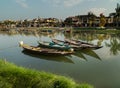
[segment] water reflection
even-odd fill
[[[110,50],[111,54],[115,55],[119,54],[120,48],[120,40],[118,38],[114,37],[113,36],[110,40],[110,43],[105,42],[105,45],[108,47],[110,47]]]
[[[24,50],[23,49],[22,53],[29,56],[41,59],[53,61],[62,62],[75,64],[74,63],[71,59],[69,59],[65,56],[48,56],[35,54],[28,52]]]
[[[97,53],[93,50],[89,49],[85,49],[81,52],[92,57],[96,59],[101,60],[101,58],[97,55],[99,54],[95,54]]]
[[[95,39],[96,39],[96,32],[92,31],[94,32],[85,31],[81,31],[79,32],[74,32],[70,34],[66,33],[68,34],[65,34],[66,38],[73,38],[77,40],[79,40],[79,39],[84,41],[89,42]]]
[[[86,62],[87,60],[87,59],[83,54],[81,51],[77,51],[73,54],[76,56],[80,58],[85,60]]]
[[[89,32],[85,31],[79,31],[81,32],[76,32],[71,34],[69,33],[70,34],[67,33],[65,34],[66,38],[70,38],[68,39],[72,38],[77,40],[81,40],[89,43],[96,43],[96,45],[101,46],[103,44],[104,44],[106,45],[102,47],[109,47],[110,49],[109,48],[110,54],[111,55],[115,55],[119,54],[120,50],[120,34],[118,33],[104,33],[100,34],[96,32],[92,31],[92,32],[87,31]],[[96,58],[101,59],[99,57]],[[81,56],[84,58],[86,57]],[[109,41],[111,42],[108,42]]]
[[[82,31],[78,32],[64,33],[59,31],[50,33],[44,34],[37,30],[31,31],[25,31],[11,30],[12,31],[7,31],[3,32],[5,31],[0,31],[0,34],[5,35],[11,36],[16,35],[20,35],[24,36],[22,35],[29,36],[34,36],[40,39],[44,37],[42,36],[49,38],[49,39],[52,38],[59,38],[64,40],[64,38],[68,38],[68,39],[72,38],[77,40],[81,40],[89,43],[94,43],[92,44],[96,43],[94,44],[101,46],[103,45],[101,44],[105,44],[105,46],[110,48],[110,53],[111,51],[110,55],[115,55],[119,54],[120,48],[120,34],[118,33],[119,34],[111,33],[113,34],[109,33],[107,33],[103,34],[105,33],[100,34],[95,31]],[[87,59],[82,55],[84,54],[78,53],[75,54],[84,59]],[[109,41],[111,42],[106,42],[104,43],[104,41]]]
[[[35,29],[37,30],[30,30],[32,31],[25,30],[27,31],[23,30],[25,31],[16,30],[12,30],[12,29],[8,31],[0,31],[0,34],[5,35],[11,36],[15,35],[19,35],[17,34],[21,35],[30,36],[30,35],[38,37],[43,36],[51,37],[55,37],[56,34],[58,34],[58,32],[44,33],[43,33],[39,30]]]
[[[84,50],[76,51],[74,55],[79,57],[87,61],[88,60],[84,55],[84,54],[92,57],[96,59],[101,60],[101,58],[91,49],[82,49]]]

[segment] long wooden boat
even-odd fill
[[[66,45],[74,49],[74,50],[78,50],[82,49],[82,47],[77,45],[70,44],[64,41],[55,39],[52,39],[53,42],[57,44],[63,46],[61,45]]]
[[[85,48],[98,49],[103,47],[104,46],[100,46],[89,43],[77,40],[71,39],[65,39],[65,43],[66,42],[70,44],[81,46],[81,47]]]
[[[92,49],[98,49],[103,47],[101,46],[100,46],[88,43],[75,40],[71,40],[65,39],[65,41],[54,39],[52,39],[53,42],[58,44],[61,45],[68,45],[75,50],[84,49],[89,49],[87,48]]]
[[[46,56],[48,55],[43,55],[31,53],[26,51],[27,50],[23,50],[22,53],[24,54],[38,59],[42,59],[52,61],[61,62],[74,64],[74,63],[71,59],[66,56],[61,55],[57,56],[57,59],[56,56],[52,55]],[[68,56],[69,56],[69,55],[68,54]]]
[[[70,46],[66,45],[60,45],[56,43],[52,42],[40,41],[38,41],[40,47],[48,48],[61,50],[70,50],[72,48]]]
[[[66,51],[54,49],[44,48],[40,47],[32,46],[25,44],[21,43],[20,46],[25,50],[32,53],[46,55],[66,55],[74,53],[72,52],[74,51]]]
[[[65,39],[65,43],[66,42],[70,44],[77,45],[85,44],[90,45],[94,45],[86,42],[85,42],[77,40],[71,39]]]

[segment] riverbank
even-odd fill
[[[116,28],[112,27],[101,28],[99,27],[17,27],[13,28],[0,28],[0,31],[12,31],[10,30],[19,31],[29,31],[27,32],[31,31],[35,31],[48,30],[71,30],[71,29],[76,31],[77,30],[82,31],[83,30],[87,31],[85,30],[120,30],[120,27],[114,27]]]
[[[4,30],[6,31],[1,31],[0,29],[0,34],[3,34],[11,36],[11,35],[15,35],[19,34],[24,35],[22,34],[27,35],[33,35],[37,37],[41,36],[42,35],[46,35],[44,36],[48,35],[53,37],[54,36],[58,33],[60,32],[68,35],[70,34],[71,36],[71,34],[74,35],[83,33],[84,35],[84,33],[95,34],[99,33],[100,34],[117,34],[117,36],[120,32],[120,30],[109,29],[105,30],[107,29],[74,29],[74,28],[71,30],[69,30],[69,28],[64,29],[66,28],[57,28],[59,29],[55,28],[49,28],[51,29],[47,28],[42,29],[41,27],[41,29],[37,28],[32,28],[34,29],[30,28],[27,29],[20,30],[18,29],[11,29],[8,31]]]
[[[73,79],[64,77],[65,76],[61,76],[49,73],[37,71],[36,70],[32,70],[18,66],[15,65],[6,61],[7,60],[0,60],[0,88],[94,88],[94,87],[88,84],[84,83],[79,83],[81,84],[76,83]]]

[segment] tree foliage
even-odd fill
[[[100,22],[99,26],[102,27],[104,27],[106,23],[106,19],[104,15],[103,14],[102,12],[100,15]]]

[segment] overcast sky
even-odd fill
[[[94,14],[99,15],[101,13],[102,13],[107,16],[109,15],[109,13],[115,12],[116,5],[120,2],[120,0],[0,0],[0,20],[12,19],[12,20],[29,19],[37,18],[39,16],[41,18],[45,18],[54,17],[59,19],[63,19],[70,16],[81,15],[85,15],[90,11],[92,11]]]

